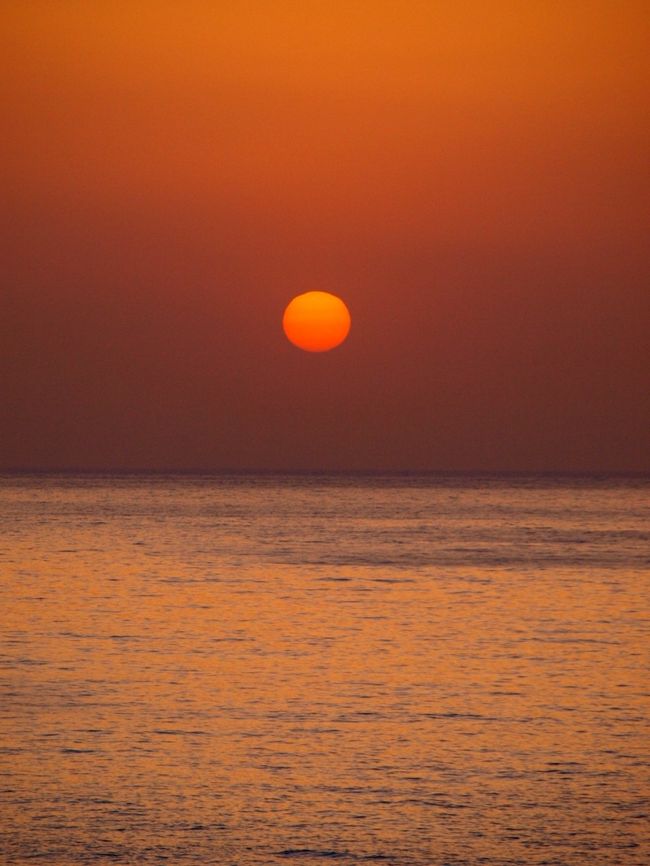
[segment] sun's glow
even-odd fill
[[[283,317],[283,328],[288,339],[296,346],[306,351],[315,352],[323,352],[335,348],[345,340],[350,330],[351,318],[347,307],[341,299],[330,293],[319,291],[311,291],[297,296],[288,304]]]

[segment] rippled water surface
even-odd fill
[[[645,479],[213,477],[6,477],[0,480],[0,863],[25,863],[266,864],[384,863],[397,865],[649,864],[648,599],[650,595],[650,483]]]

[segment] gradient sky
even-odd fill
[[[650,469],[650,102],[650,7],[644,2],[495,2],[351,0],[347,2],[182,2],[5,0],[1,5],[3,244],[0,299],[0,468],[357,469]],[[348,342],[330,354],[310,355],[290,346],[280,327],[284,307],[294,295],[316,288],[343,296],[354,320]]]

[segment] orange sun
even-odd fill
[[[344,302],[336,296],[329,293],[318,291],[312,291],[297,296],[288,304],[283,317],[283,329],[288,339],[299,348],[312,352],[323,352],[334,348],[342,343],[349,333],[351,322],[350,314]]]

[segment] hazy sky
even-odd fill
[[[0,299],[0,467],[358,469],[650,469],[650,59],[650,7],[646,0],[527,2],[404,0],[221,2],[3,1],[1,7],[3,245]],[[316,288],[343,296],[353,316],[348,342],[332,352],[312,356],[289,345],[280,328],[284,307],[294,295]]]

